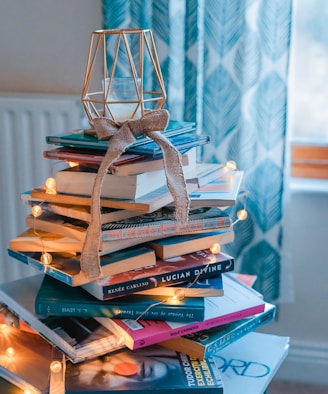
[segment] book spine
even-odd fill
[[[247,321],[242,325],[230,332],[228,332],[224,335],[205,347],[204,358],[210,357],[230,344],[245,336],[247,334],[254,331],[263,326],[267,323],[273,320],[275,315],[275,309],[274,309],[263,315],[263,314],[254,319],[251,319]]]
[[[36,313],[41,316],[51,316],[84,317],[94,318],[101,317],[123,319],[138,319],[140,318],[150,320],[166,320],[174,322],[190,322],[204,319],[204,307],[188,306],[181,306],[177,307],[166,303],[156,303],[155,301],[153,305],[145,306],[144,309],[136,303],[128,306],[96,304],[90,305],[87,304],[63,303],[59,301],[54,302],[38,301],[35,304]]]
[[[126,225],[124,228],[115,228],[115,224],[102,225],[102,240],[104,241],[132,238],[157,237],[163,237],[167,235],[175,235],[181,232],[189,232],[209,229],[214,228],[216,229],[230,226],[231,224],[230,218],[226,217],[221,217],[217,218],[213,218],[202,220],[196,220],[190,221],[188,225],[181,230],[176,222],[155,223],[137,226]]]
[[[225,324],[251,316],[252,316],[258,313],[262,313],[264,309],[264,305],[262,304],[255,306],[237,312],[233,312],[226,315],[203,321],[197,322],[174,328],[170,326],[165,330],[148,330],[147,335],[143,335],[142,338],[133,337],[134,333],[138,333],[136,325],[140,326],[140,322],[134,320],[132,321],[122,320],[122,326],[119,320],[114,319],[117,325],[122,327],[125,332],[125,336],[130,336],[131,340],[127,337],[127,346],[134,350],[165,341],[177,337]]]
[[[132,280],[128,282],[111,285],[103,285],[101,288],[104,300],[137,292],[150,289],[156,287],[166,286],[187,281],[200,280],[212,277],[222,273],[228,272],[234,269],[234,258],[228,258],[228,259],[207,265],[185,269],[171,274],[169,273],[162,273],[148,278],[144,278],[136,280]],[[87,291],[91,292],[90,287],[96,285],[92,283],[83,286]]]

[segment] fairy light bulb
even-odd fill
[[[51,361],[50,367],[51,371],[56,374],[61,372],[62,368],[62,366],[61,362],[57,361],[53,361],[52,363]]]
[[[41,256],[40,261],[45,265],[50,265],[52,261],[52,256],[51,254],[47,252],[43,252]]]
[[[220,249],[220,245],[219,243],[215,243],[210,246],[210,251],[212,254],[216,254],[220,253],[221,247]]]
[[[237,214],[238,219],[242,221],[247,219],[248,215],[247,211],[244,209],[242,209],[238,211]]]
[[[28,389],[25,389],[24,392],[24,394],[35,394],[35,392]]]
[[[47,178],[45,182],[46,190],[46,194],[50,194],[54,195],[57,194],[56,189],[56,182],[54,178],[50,177],[48,178]]]
[[[31,208],[31,212],[33,217],[36,218],[42,215],[42,209],[40,205],[36,205]]]
[[[174,303],[176,301],[180,301],[184,300],[185,296],[185,291],[183,289],[179,289],[175,291],[174,294],[171,299]]]
[[[226,166],[228,169],[233,171],[237,169],[237,165],[235,161],[231,160],[230,160],[226,162]]]
[[[45,184],[48,189],[55,189],[56,187],[56,182],[54,178],[50,177],[46,179]]]
[[[12,358],[15,356],[15,349],[13,347],[9,347],[6,349],[6,353],[7,357]]]

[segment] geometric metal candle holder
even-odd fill
[[[99,117],[107,117],[115,121],[123,121],[127,119],[136,119],[144,115],[145,111],[163,108],[166,100],[166,93],[152,32],[148,29],[112,29],[94,31],[91,36],[82,94],[82,103],[89,120]]]

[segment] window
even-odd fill
[[[292,35],[290,65],[289,126],[289,134],[291,145],[291,173],[292,177],[315,178],[323,178],[328,179],[328,22],[328,0],[294,0],[294,16],[292,28]]]

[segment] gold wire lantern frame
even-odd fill
[[[143,116],[146,110],[145,104],[150,103],[157,109],[163,108],[166,100],[166,92],[152,32],[148,29],[142,29],[130,28],[128,29],[119,29],[97,30],[92,32],[91,36],[85,75],[82,93],[82,104],[87,115],[90,121],[98,117],[109,116],[112,120],[116,121],[112,106],[120,104],[135,104],[135,107],[130,116],[131,119],[135,118],[137,113]],[[108,97],[117,68],[118,59],[120,55],[119,51],[122,46],[122,42],[127,57],[131,75],[132,76],[136,95],[133,99],[113,100]],[[144,71],[145,54],[148,56],[159,90],[144,90]],[[99,91],[91,92],[90,87],[91,81],[94,76],[96,59],[101,50],[103,88]],[[117,40],[113,59],[110,70],[108,67],[106,52],[106,39],[108,35],[117,36]],[[132,34],[136,35],[138,40],[138,58],[139,67],[136,66],[130,47],[128,37]],[[107,87],[104,81],[108,81]]]

